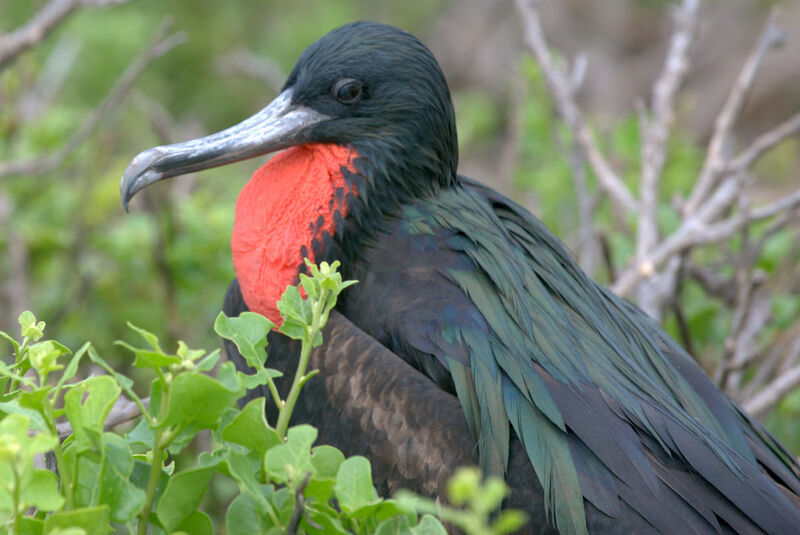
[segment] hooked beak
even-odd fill
[[[302,143],[308,127],[331,118],[308,107],[292,105],[292,88],[283,91],[268,105],[258,113],[230,128],[203,138],[175,144],[155,147],[144,151],[134,157],[123,174],[120,186],[121,199],[126,212],[130,200],[137,192],[159,180],[223,165],[261,155]]]

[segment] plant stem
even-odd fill
[[[56,439],[53,449],[58,470],[58,475],[61,480],[62,489],[64,493],[66,501],[66,510],[71,510],[74,506],[74,489],[70,470],[68,470],[61,446],[61,441],[55,421],[56,421],[53,409],[53,403],[49,396],[45,396],[43,403],[46,416],[45,420],[50,431]]]
[[[267,382],[268,388],[272,396],[273,400],[275,404],[278,408],[282,408],[283,403],[277,390],[275,383],[271,377],[267,376]]]
[[[19,504],[20,485],[19,476],[16,470],[16,466],[12,465],[12,470],[14,478],[14,487],[12,496],[14,516],[14,531],[15,535],[20,535],[21,531],[21,514]]]
[[[137,528],[137,535],[147,535],[147,530],[151,508],[155,499],[155,495],[158,483],[162,470],[163,465],[162,458],[164,450],[168,447],[179,431],[179,429],[163,429],[157,426],[166,416],[168,410],[167,405],[169,391],[165,388],[164,397],[160,405],[158,417],[156,421],[150,419],[151,424],[154,428],[154,448],[152,454],[152,459],[146,492],[146,498],[144,506],[140,514],[140,519]]]
[[[14,370],[23,359],[25,354],[27,351],[27,346],[29,342],[29,337],[24,337],[23,340],[16,349]],[[12,376],[12,379],[9,385],[8,393],[13,392],[18,384],[17,378]]]
[[[156,428],[154,438],[154,447],[147,487],[145,504],[141,512],[137,530],[137,535],[147,535],[147,528],[149,521],[150,512],[155,496],[157,486],[162,469],[162,457],[163,453],[162,436],[162,430]]]
[[[312,305],[312,322],[307,337],[303,340],[302,345],[300,358],[293,382],[284,405],[280,408],[276,431],[279,437],[283,440],[285,436],[294,406],[295,406],[301,388],[305,381],[305,374],[307,367],[311,349],[314,341],[321,328],[323,312],[330,291],[322,291],[322,297]]]

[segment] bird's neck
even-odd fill
[[[350,199],[357,194],[357,188],[345,178],[344,174],[353,172],[353,160],[358,156],[352,148],[329,144],[309,144],[291,148],[277,154],[256,172],[240,193],[237,203],[231,245],[234,266],[244,299],[249,309],[264,315],[277,324],[281,323],[276,304],[288,284],[296,284],[305,256],[316,263],[327,258],[325,248],[348,213]]]

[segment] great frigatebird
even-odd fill
[[[457,174],[457,148],[454,112],[445,78],[431,52],[411,34],[379,23],[352,23],[332,31],[302,53],[280,94],[262,111],[234,127],[202,139],[147,150],[134,158],[122,178],[121,191],[125,206],[136,192],[158,180],[284,149],[254,174],[238,199],[232,244],[237,279],[229,288],[224,309],[231,315],[250,308],[276,319],[275,302],[286,285],[297,281],[303,258],[343,261],[344,276],[361,281],[344,295],[328,329],[328,341],[312,363],[324,371],[305,391],[295,418],[320,426],[320,439],[351,453],[371,456],[376,481],[386,491],[401,485],[435,495],[454,466],[478,458],[484,473],[503,474],[514,490],[509,502],[531,513],[530,533],[800,533],[800,478],[796,461],[774,438],[715,387],[688,354],[641,311],[588,278],[547,228],[523,208],[486,186]],[[272,334],[270,364],[291,368],[292,345]]]

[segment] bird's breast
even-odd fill
[[[347,183],[343,174],[343,168],[353,171],[352,161],[358,156],[350,147],[328,144],[308,144],[291,148],[279,153],[255,172],[238,197],[231,242],[233,262],[244,300],[249,309],[261,313],[280,325],[280,315],[275,304],[288,284],[296,284],[304,256],[314,261],[324,245],[324,234],[333,235],[338,221],[342,220],[348,213],[347,193],[357,193]]]

